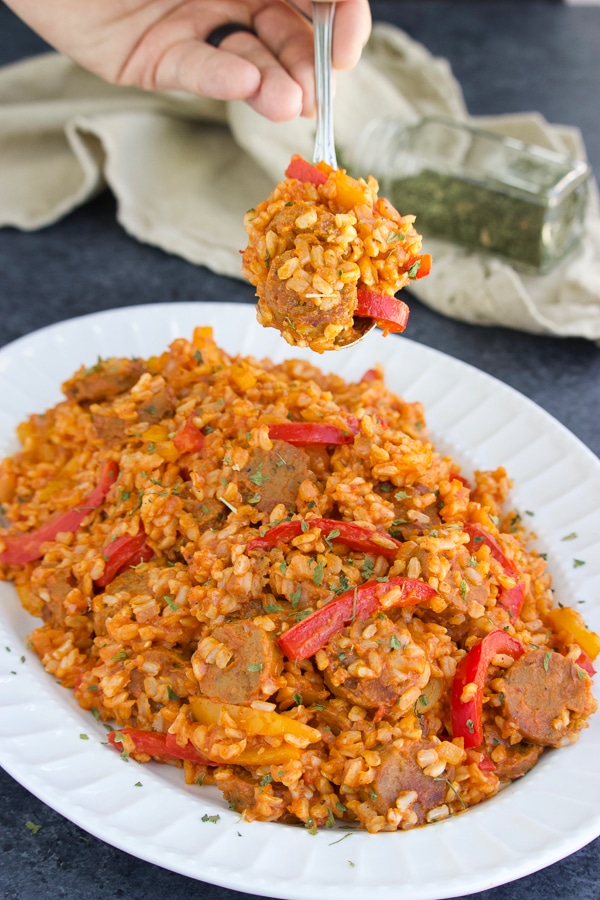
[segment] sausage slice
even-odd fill
[[[525,654],[512,665],[503,680],[506,715],[515,725],[526,741],[547,746],[559,746],[583,726],[583,718],[590,715],[596,708],[596,702],[591,692],[591,683],[587,676],[581,677],[579,668],[570,660],[557,653],[543,650],[534,650]]]

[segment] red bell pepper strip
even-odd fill
[[[407,267],[407,271],[409,272],[409,276],[417,280],[428,275],[431,271],[432,259],[430,254],[422,254],[412,260]],[[411,275],[411,269],[415,273]]]
[[[517,640],[502,630],[496,630],[491,632],[472,648],[458,663],[451,690],[451,717],[453,738],[463,737],[465,749],[481,746],[483,739],[482,713],[483,705],[483,690],[488,667],[495,654],[502,653],[517,659],[526,651],[523,645]],[[477,686],[477,690],[471,699],[462,701],[463,688],[472,683]]]
[[[402,543],[386,534],[385,539],[393,544],[393,547],[385,547],[380,545],[373,540],[373,535],[377,533],[356,524],[330,519],[315,518],[307,520],[305,524],[310,528],[319,528],[326,540],[342,542],[355,550],[373,553],[393,558],[398,549],[402,547]],[[281,543],[286,543],[302,533],[303,520],[297,519],[271,528],[262,536],[251,540],[247,546],[247,550],[268,549]]]
[[[309,182],[315,185],[324,184],[327,180],[328,176],[317,167],[312,165],[305,160],[300,155],[294,154],[285,172],[286,177],[295,179],[302,182]]]
[[[106,460],[103,464],[99,474],[98,483],[92,492],[75,509],[56,515],[35,531],[26,534],[10,535],[4,537],[5,549],[0,555],[0,563],[20,565],[39,559],[43,556],[42,545],[47,542],[53,541],[60,532],[76,532],[90,511],[100,506],[118,474],[118,464],[113,460]]]
[[[370,318],[375,320],[378,326],[386,332],[398,333],[404,331],[409,317],[410,310],[406,303],[396,297],[359,288],[357,292],[357,304],[354,315]]]
[[[449,480],[457,480],[470,490],[470,483],[465,477],[460,474],[453,471],[449,473]]]
[[[596,673],[595,669],[590,658],[585,651],[581,650],[579,657],[575,660],[575,664],[585,671],[590,677],[594,677]]]
[[[160,758],[172,758],[182,760],[188,760],[198,764],[213,766],[218,764],[205,758],[189,743],[184,747],[179,746],[174,735],[169,733],[165,734],[129,728],[125,728],[109,732],[108,739],[111,745],[121,752],[124,748],[121,739],[121,735],[126,735],[134,742],[136,751]]]
[[[317,423],[288,422],[288,423],[275,423],[268,426],[270,439],[281,440],[297,446],[324,445],[334,445],[349,444],[353,442],[354,435],[351,423],[346,430],[334,425]]]
[[[173,442],[179,453],[191,452],[190,453],[198,452],[204,447],[204,436],[194,423],[194,414],[192,413],[187,419],[185,425],[173,436]]]
[[[106,546],[102,551],[102,555],[106,561],[104,574],[94,581],[98,587],[105,587],[121,572],[127,568],[137,565],[142,562],[149,561],[154,556],[154,552],[146,542],[146,535],[142,527],[136,536],[125,534],[117,538]]]
[[[380,598],[396,587],[400,587],[400,594],[393,605],[399,607],[414,605],[435,596],[437,592],[425,582],[401,576],[391,577],[388,582],[369,581],[341,594],[282,634],[278,640],[278,646],[289,660],[302,660],[310,657],[327,644],[331,637],[354,619],[363,620],[380,608]]]
[[[517,617],[520,613],[523,604],[525,590],[517,568],[511,560],[507,558],[497,541],[480,525],[467,522],[464,526],[464,531],[471,537],[468,546],[471,552],[483,543],[488,546],[494,559],[500,563],[505,573],[516,580],[517,584],[511,588],[500,587],[498,598],[498,604],[508,611],[511,617]]]
[[[483,772],[491,772],[496,770],[497,768],[496,764],[488,757],[484,755],[478,764],[479,769]]]

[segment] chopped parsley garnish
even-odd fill
[[[122,649],[122,650],[118,651],[118,653],[112,657],[111,656],[111,660],[120,661],[126,660],[128,658],[128,654],[126,650]]]
[[[178,611],[179,608],[173,599],[170,595],[164,595],[163,598],[166,603],[171,609],[173,611]]]
[[[266,603],[263,608],[265,612],[270,613],[276,613],[282,611],[283,607],[279,606],[278,604],[272,603]]]
[[[28,828],[33,834],[37,834],[38,832],[42,827],[41,825],[37,824],[30,820],[28,820],[25,824],[26,828]]]
[[[411,495],[405,491],[403,490],[399,490],[394,494],[394,498],[399,501],[406,499],[409,499]]]
[[[215,824],[220,820],[220,816],[219,814],[213,815],[204,814],[201,818],[202,823],[203,822],[209,822]]]
[[[135,787],[141,787],[144,785],[139,781],[134,784]]]
[[[179,696],[175,693],[171,687],[172,686],[167,686],[167,691],[168,697],[170,701],[177,701],[179,700]]]
[[[396,634],[392,635],[390,641],[390,645],[391,649],[396,650],[400,649],[402,648],[402,644]]]
[[[254,475],[250,476],[249,480],[254,484],[260,487],[264,482],[271,480],[266,476],[265,476],[258,470]]]
[[[269,784],[273,781],[273,776],[269,774],[265,774],[260,780],[259,784],[262,788],[263,787]]]
[[[80,733],[79,737],[81,741],[82,740],[89,740],[89,736],[85,733]]]
[[[292,608],[296,608],[300,600],[302,591],[301,588],[297,588],[290,596],[291,604],[292,604]]]
[[[577,568],[586,564],[584,560],[577,559],[573,559],[573,568]]]
[[[560,539],[563,541],[568,541],[576,539],[578,535],[577,534],[576,532],[572,532]]]
[[[262,672],[263,667],[263,663],[255,663],[257,664],[252,664],[247,667],[247,671],[251,673],[258,673]]]
[[[544,653],[543,662],[543,667],[546,672],[548,672],[550,659],[551,657],[551,651],[547,651]]]
[[[419,259],[413,263],[407,271],[409,278],[414,279],[417,277],[417,273],[421,266],[421,260]]]
[[[293,699],[297,706],[302,705],[303,701],[303,698],[301,693],[295,692],[292,699]]]
[[[474,725],[472,720],[471,719],[467,719],[466,724],[468,729],[471,734],[474,733]]]
[[[460,591],[462,599],[464,600],[466,596],[468,590],[468,586],[467,582],[463,579],[460,583]]]
[[[313,580],[314,584],[318,587],[321,585],[323,577],[324,565],[322,560],[317,563],[317,564],[313,573]]]
[[[199,364],[203,364],[204,360],[201,351],[197,350],[194,354],[194,360]]]

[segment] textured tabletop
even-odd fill
[[[550,121],[580,127],[597,176],[600,172],[600,122],[597,99],[600,86],[600,9],[539,2],[470,2],[443,0],[374,1],[374,19],[393,21],[437,55],[447,57],[462,86],[470,113],[481,114],[539,110]],[[117,225],[113,199],[106,193],[57,224],[35,234],[0,229],[0,346],[43,326],[89,312],[136,304],[196,299],[253,303],[253,289],[240,281],[221,277],[133,240]],[[0,897],[10,900],[39,900],[45,898],[156,900],[198,897],[208,900],[240,900],[247,895],[192,880],[141,861],[99,841],[41,803],[6,774],[0,770]],[[584,340],[539,337],[497,328],[481,328],[446,319],[413,300],[411,304],[410,337],[480,368],[522,392],[558,419],[597,454],[600,454],[600,350]],[[595,900],[600,896],[600,839],[565,860],[524,879],[474,895],[482,900],[545,900],[550,897]],[[0,65],[43,51],[43,43],[0,4]],[[35,834],[24,825],[29,821],[43,826]]]

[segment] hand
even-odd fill
[[[285,121],[300,115],[314,114],[314,72],[312,26],[301,12],[310,13],[310,0],[197,0],[25,0],[6,0],[12,10],[53,46],[79,64],[111,83],[161,91],[179,90],[223,100],[245,100],[258,112],[275,121]],[[355,65],[369,36],[371,22],[368,0],[338,0],[333,35],[333,63],[335,68],[346,69]],[[257,35],[244,32],[231,33],[216,49],[204,40],[218,26],[227,22],[238,22],[250,26]]]

